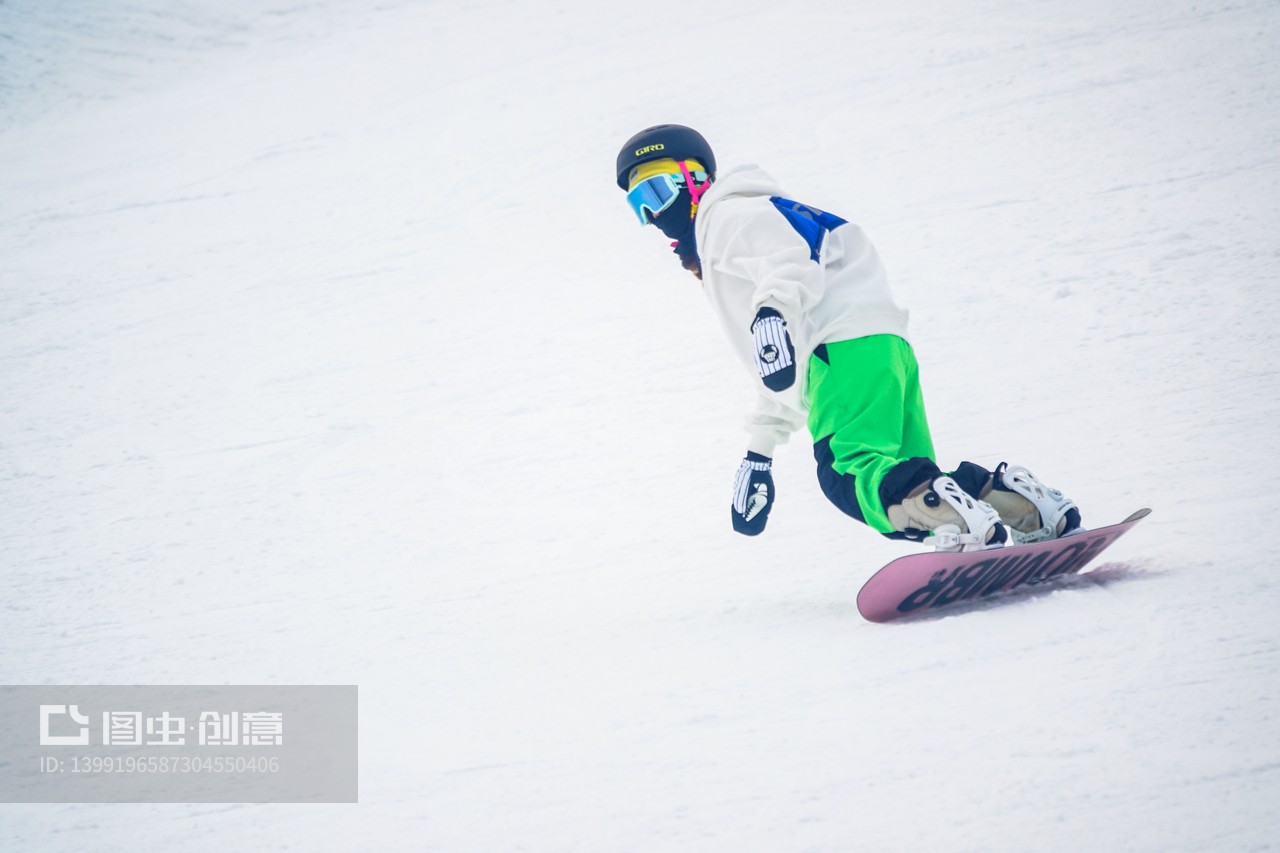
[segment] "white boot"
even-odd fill
[[[898,531],[933,532],[926,541],[940,551],[958,552],[982,550],[1003,545],[1007,539],[1007,533],[1001,522],[999,513],[991,505],[968,494],[949,476],[944,475],[916,488],[901,503],[885,508],[890,521]]]
[[[1015,544],[1023,544],[1054,539],[1081,530],[1080,514],[1074,502],[1064,496],[1061,491],[1047,487],[1026,468],[1019,466],[1010,467],[1003,463],[994,472],[991,487],[983,497],[995,508],[1006,525]]]

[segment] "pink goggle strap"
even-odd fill
[[[692,205],[697,206],[701,196],[706,190],[709,184],[709,181],[703,184],[699,187],[695,186],[695,181],[687,165],[686,161],[680,161],[679,165],[692,199]]]

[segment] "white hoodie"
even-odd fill
[[[816,262],[813,258],[814,247],[773,201],[786,195],[771,177],[755,166],[743,166],[722,173],[701,198],[694,223],[705,292],[737,356],[754,377],[759,402],[746,420],[749,450],[772,457],[775,447],[805,425],[808,407],[805,390],[810,355],[817,345],[884,333],[906,338],[907,312],[894,303],[880,257],[861,228],[850,222],[824,231]],[[766,305],[781,312],[796,350],[797,382],[782,392],[770,392],[759,379],[751,325],[758,310]],[[782,206],[806,219],[821,218],[821,212],[788,202]]]

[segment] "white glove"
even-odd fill
[[[749,451],[739,467],[735,476],[732,505],[732,519],[734,531],[753,536],[763,531],[774,499],[774,483],[771,474],[771,458]]]
[[[777,310],[769,307],[761,307],[753,321],[751,328],[754,337],[756,362],[762,382],[770,390],[777,392],[787,389],[795,383],[796,373],[794,348],[786,328],[786,322]]]

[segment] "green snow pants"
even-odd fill
[[[936,464],[919,381],[917,360],[908,341],[893,335],[878,335],[823,344],[817,348],[809,362],[807,398],[810,408],[808,427],[813,438],[819,481],[826,496],[844,512],[890,538],[913,538],[895,530],[886,515],[886,507],[902,501],[915,487],[942,474]]]

